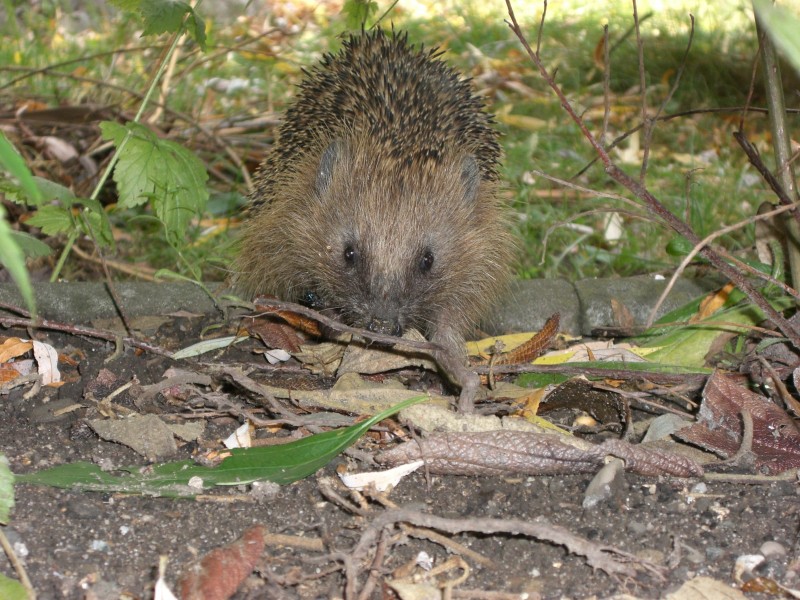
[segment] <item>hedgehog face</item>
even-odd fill
[[[380,333],[400,335],[410,326],[426,333],[431,330],[435,316],[446,306],[453,306],[449,287],[450,275],[448,269],[464,260],[458,231],[464,231],[474,219],[480,179],[477,164],[472,157],[457,157],[434,164],[408,164],[403,161],[379,159],[380,154],[354,142],[333,141],[323,152],[314,184],[315,202],[309,219],[317,224],[316,253],[323,261],[311,299],[336,311],[348,323]]]

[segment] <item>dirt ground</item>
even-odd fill
[[[611,575],[587,564],[587,559],[558,545],[515,533],[468,532],[444,535],[484,557],[483,561],[470,556],[438,576],[439,582],[464,578],[452,591],[452,598],[604,598],[625,593],[642,598],[663,598],[687,582],[710,576],[722,587],[701,597],[734,597],[742,580],[757,576],[789,586],[800,587],[800,506],[796,479],[758,485],[694,479],[651,478],[627,474],[615,484],[611,497],[588,510],[581,505],[592,473],[528,477],[427,476],[420,469],[387,496],[397,506],[420,517],[415,525],[398,525],[376,545],[386,555],[373,563],[374,548],[356,565],[348,557],[376,519],[393,511],[372,500],[361,505],[359,516],[321,491],[327,486],[353,505],[358,500],[337,485],[336,468],[345,464],[359,466],[343,456],[312,477],[275,489],[269,486],[221,488],[196,501],[69,491],[22,484],[15,486],[16,505],[5,533],[23,562],[39,598],[152,598],[160,556],[169,557],[165,580],[175,590],[180,576],[200,557],[235,540],[255,524],[265,527],[265,548],[233,598],[342,598],[362,591],[372,566],[378,569],[368,598],[397,598],[386,582],[401,577],[403,568],[424,550],[437,567],[455,556],[421,526],[427,516],[443,517],[460,522],[465,530],[486,519],[557,525],[592,544],[614,547],[658,567]],[[84,459],[106,466],[147,465],[146,459],[122,445],[100,440],[85,420],[99,417],[105,409],[100,401],[133,377],[143,386],[161,381],[172,359],[130,349],[108,364],[114,344],[67,334],[40,332],[36,334],[78,363],[62,367],[68,383],[59,389],[44,388],[32,398],[25,397],[31,386],[16,388],[0,398],[0,451],[8,457],[13,472],[20,473]],[[201,441],[182,445],[176,458],[187,458],[214,447],[240,423],[234,416],[206,414],[207,427]],[[160,396],[143,406],[137,400],[135,386],[113,398],[114,405],[138,412],[187,416],[189,407],[174,396]],[[160,329],[155,342],[165,348],[179,348],[199,338],[201,324],[195,319],[176,317]],[[262,362],[245,344],[212,359],[218,362]],[[736,573],[737,557],[760,553],[767,558],[745,578]],[[392,443],[386,433],[360,440],[354,448],[370,453],[378,445]],[[220,386],[215,390],[245,404],[241,390]],[[15,576],[9,562],[0,559],[0,573]],[[746,597],[777,597],[757,590]],[[347,588],[346,567],[355,577]],[[80,408],[57,412],[78,403]]]

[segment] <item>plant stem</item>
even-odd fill
[[[776,176],[791,203],[797,200],[797,187],[792,158],[780,68],[773,42],[764,30],[756,12],[756,29],[761,48],[761,55],[764,78],[776,166]],[[794,217],[786,220],[788,241],[788,255],[792,283],[796,288],[800,283],[800,224],[796,211]]]
[[[184,29],[183,25],[180,30],[174,34],[164,56],[160,62],[158,69],[152,79],[140,106],[133,120],[134,124],[139,122],[152,96],[157,88],[157,84],[168,65],[170,57],[175,50],[183,34]],[[97,183],[90,197],[91,200],[97,200],[101,192],[112,172],[132,134],[129,129],[125,136],[115,151]],[[74,243],[77,238],[77,234],[73,234],[69,239],[63,250],[51,277],[51,281],[57,281],[67,257],[71,250]]]

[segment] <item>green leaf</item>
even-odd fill
[[[145,28],[142,35],[148,35],[166,33],[176,33],[180,31],[184,17],[192,12],[191,8],[187,3],[180,0],[141,0],[140,8],[145,24]]]
[[[180,0],[142,0],[140,6],[141,13],[144,19],[145,27],[142,36],[168,32],[175,33],[180,32],[186,17],[186,30],[201,47],[205,50],[205,26],[204,22],[189,4]]]
[[[35,301],[32,288],[23,253],[12,234],[12,230],[6,219],[5,209],[0,204],[0,265],[6,268],[17,286],[27,306],[32,313],[36,312]],[[26,195],[36,200],[40,199],[39,191],[28,168],[23,159],[0,130],[0,163],[10,174],[18,180]]]
[[[0,264],[7,269],[18,288],[22,297],[31,313],[36,314],[35,300],[23,253],[12,234],[13,233],[6,219],[5,209],[0,204]]]
[[[30,171],[24,161],[24,160],[4,134],[0,130],[0,165],[19,181],[21,186],[27,195],[36,200],[40,199],[38,190],[34,182]]]
[[[131,12],[140,12],[141,8],[142,0],[110,0],[111,4],[119,9]]]
[[[135,207],[148,201],[152,202],[156,214],[164,226],[169,243],[177,247],[183,246],[186,228],[191,219],[204,211],[209,194],[205,184],[208,178],[204,164],[192,153],[176,143],[160,139],[146,127],[135,123],[129,123],[125,126],[110,122],[104,122],[100,125],[104,139],[112,140],[120,151],[120,156],[114,172],[114,179],[119,189],[119,207],[124,208]]]
[[[91,229],[92,237],[99,244],[106,247],[114,247],[114,242],[112,228],[108,216],[99,201],[89,198],[80,198],[75,202],[81,204],[87,209],[82,212],[85,222],[81,228],[86,233],[86,226]]]
[[[138,467],[121,468],[129,475],[117,476],[104,472],[95,464],[83,462],[62,465],[35,473],[16,476],[17,482],[91,491],[190,497],[215,486],[241,485],[260,480],[268,480],[281,484],[287,484],[311,475],[324,466],[354,442],[374,424],[398,411],[425,400],[427,396],[417,396],[400,403],[353,426],[314,435],[283,445],[230,450],[231,455],[215,467],[206,467],[187,460],[167,463],[143,470]],[[188,487],[191,479],[200,483],[194,487]]]
[[[26,223],[39,228],[48,236],[54,236],[63,233],[71,235],[78,231],[85,234],[91,233],[91,237],[101,245],[106,247],[113,246],[113,236],[110,222],[102,206],[97,200],[77,198],[67,189],[56,184],[53,188],[47,188],[57,192],[60,187],[59,197],[51,196],[63,205],[47,204],[42,205]],[[81,218],[74,218],[71,207],[82,205],[86,208],[81,213]],[[52,197],[42,189],[47,199]],[[60,192],[69,192],[66,195]]]
[[[741,291],[736,290],[730,295],[726,307],[718,310],[708,317],[700,321],[671,328],[660,336],[652,337],[652,331],[646,332],[639,339],[648,338],[641,346],[659,349],[646,356],[651,361],[688,367],[699,367],[705,364],[705,359],[713,344],[720,336],[735,333],[744,334],[765,319],[763,311],[750,303],[736,303],[735,300],[742,297]],[[788,295],[770,301],[774,308],[779,311],[785,310],[793,305],[793,301]],[[663,327],[655,326],[654,331],[664,331]]]
[[[37,193],[33,195],[21,186],[5,180],[0,187],[0,191],[5,195],[7,199],[19,204],[37,207],[49,204],[55,199],[65,206],[70,207],[75,200],[75,196],[72,191],[64,186],[46,179],[33,175],[32,180]]]
[[[349,30],[356,31],[361,30],[369,19],[377,13],[378,7],[377,2],[368,0],[346,0],[342,8],[342,13],[346,14],[346,25]]]
[[[76,225],[68,209],[60,206],[52,205],[45,205],[38,209],[32,217],[27,222],[28,225],[38,227],[48,236],[54,236],[63,233],[72,233],[75,229]]]
[[[4,600],[28,600],[28,594],[24,587],[20,582],[11,579],[1,574],[0,575],[0,597]]]
[[[206,29],[204,21],[193,9],[186,23],[187,31],[199,46],[201,50],[206,51]]]
[[[59,201],[64,207],[69,208],[74,204],[76,197],[70,189],[58,183],[39,177],[34,177],[34,180],[41,194],[42,200],[37,203],[31,203],[35,206],[40,206],[45,205],[55,200]]]
[[[4,454],[0,453],[0,525],[6,525],[9,520],[10,512],[14,505],[14,494],[13,490],[14,476],[9,467],[8,459]]]
[[[796,71],[800,73],[800,33],[800,16],[786,5],[775,5],[769,0],[754,0],[754,6],[756,13],[776,45],[794,67]]]
[[[649,360],[652,355],[648,355],[646,362],[593,361],[583,362],[573,362],[563,365],[578,369],[582,368],[598,370],[607,370],[612,372],[627,371],[636,371],[644,374],[651,373],[684,375],[699,374],[710,374],[714,371],[708,368],[677,364],[668,364],[661,362],[650,362]],[[571,377],[555,374],[550,378],[550,374],[532,373],[521,374],[515,381],[516,384],[524,387],[539,388],[549,385],[562,383]],[[590,379],[599,377],[589,377]]]
[[[666,247],[666,252],[671,256],[681,257],[689,254],[694,246],[685,238],[681,236],[673,236],[668,243]]]
[[[11,231],[11,236],[23,253],[26,258],[34,258],[48,256],[52,253],[52,249],[48,245],[31,235],[24,232],[15,231]]]

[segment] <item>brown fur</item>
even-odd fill
[[[402,36],[378,32],[352,37],[339,54],[326,56],[320,66],[310,71],[257,178],[257,188],[252,199],[254,212],[244,225],[236,267],[236,284],[247,294],[273,294],[288,300],[313,300],[316,305],[336,312],[347,322],[380,331],[398,333],[412,326],[447,347],[457,346],[507,282],[513,249],[505,208],[498,197],[497,167],[500,151],[490,119],[467,83],[430,52],[416,51]]]

